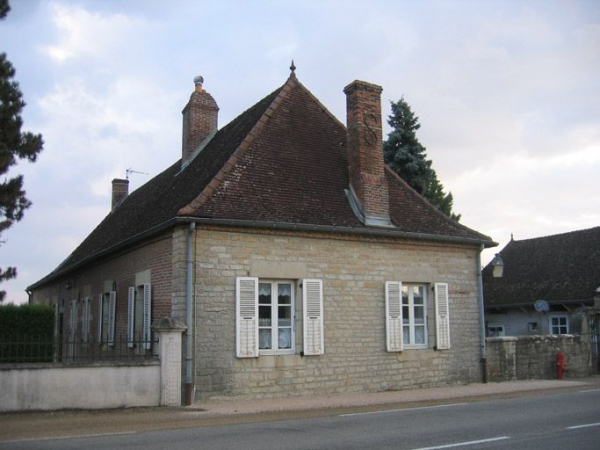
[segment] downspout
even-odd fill
[[[488,382],[487,365],[486,334],[485,325],[484,302],[482,276],[481,253],[484,249],[484,245],[482,243],[477,254],[477,273],[478,295],[480,319],[480,340],[481,354],[482,380],[483,384]]]
[[[185,352],[185,405],[189,406],[193,404],[195,394],[193,348],[194,325],[193,316],[194,308],[193,295],[194,255],[193,248],[196,223],[190,222],[186,240],[187,248],[187,253],[186,292],[186,323],[187,327],[185,333],[186,337]]]

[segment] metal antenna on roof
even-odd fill
[[[131,168],[130,168],[126,170],[126,179],[129,180],[129,175],[133,173],[138,174],[148,175],[148,173],[146,173],[134,170]]]

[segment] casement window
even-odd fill
[[[555,314],[549,316],[549,326],[550,334],[554,335],[567,334],[569,333],[569,320],[567,314]]]
[[[116,290],[98,295],[98,341],[100,344],[107,343],[111,346],[114,346],[115,330],[116,308]]]
[[[279,353],[294,353],[295,347],[295,328],[294,324],[295,314],[294,284],[290,281],[260,281],[258,290],[259,352],[264,353],[271,351]]]
[[[254,357],[261,355],[292,354],[296,353],[296,295],[297,283],[292,280],[272,280],[249,277],[238,277],[236,281],[236,355],[241,358]],[[324,352],[323,330],[322,281],[305,279],[301,281],[303,305],[303,351],[305,355],[318,355]]]
[[[151,287],[150,283],[146,283],[135,287],[130,287],[128,291],[128,311],[127,334],[128,347],[134,347],[136,342],[141,344],[144,349],[151,350]]]
[[[424,349],[429,348],[427,319],[428,315],[428,284],[404,283],[396,281],[390,281],[385,283],[387,351],[392,352],[407,349]],[[434,287],[436,330],[436,350],[450,349],[448,283],[435,283]]]
[[[495,323],[489,323],[487,326],[487,336],[490,337],[504,337],[505,335],[505,329],[503,324]]]
[[[91,297],[85,297],[84,300],[82,320],[82,340],[87,343],[89,339],[90,328],[91,314]]]

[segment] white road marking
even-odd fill
[[[570,430],[576,429],[585,428],[591,427],[600,426],[600,423],[592,423],[590,424],[586,424],[574,426],[564,428]]]
[[[502,437],[498,437],[486,439],[458,443],[439,446],[421,448],[413,450],[433,450],[451,448],[463,446],[474,445],[478,444],[491,442],[509,439],[511,438],[503,435]]]
[[[419,410],[439,408],[453,407],[454,406],[464,405],[467,403],[457,403],[453,404],[449,404],[430,406],[425,407],[409,408],[398,409],[377,411],[366,412],[356,413],[342,414],[337,417],[344,417],[366,415],[379,414],[383,414],[403,411],[404,412]]]
[[[25,442],[39,441],[52,440],[62,440],[78,438],[99,437],[118,435],[136,434],[138,431],[131,431],[127,432],[121,432],[105,433],[82,435],[60,436],[50,437],[22,439],[3,441],[0,440],[0,444],[14,443]]]
[[[584,390],[578,391],[578,393],[582,393],[599,392],[600,390],[600,389],[592,389],[588,390]]]

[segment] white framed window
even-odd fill
[[[129,288],[128,293],[128,309],[127,338],[129,348],[134,347],[136,342],[141,345],[144,349],[151,350],[151,287],[150,283],[143,283],[145,284]]]
[[[428,348],[427,335],[427,289],[425,284],[416,284],[402,283],[402,324],[403,342],[405,348]]]
[[[554,335],[567,334],[569,333],[569,322],[568,315],[564,314],[554,314],[549,316],[549,326],[550,334]]]
[[[259,337],[259,354],[277,353],[295,353],[295,283],[291,281],[280,281],[260,280],[258,297]]]
[[[387,352],[398,352],[407,349],[429,349],[428,334],[428,289],[429,285],[425,283],[405,283],[397,281],[389,281],[385,283]],[[446,350],[450,348],[449,294],[449,283],[434,283],[435,301],[436,350]]]
[[[487,328],[488,333],[488,337],[504,337],[505,335],[505,329],[503,324],[497,323],[488,323]]]
[[[260,279],[254,277],[237,277],[236,282],[236,357],[241,358],[250,358],[266,355],[295,354],[296,350],[296,291],[299,286],[302,290],[303,328],[303,347],[302,351],[304,355],[320,355],[324,353],[323,316],[323,285],[320,279],[288,280]]]

